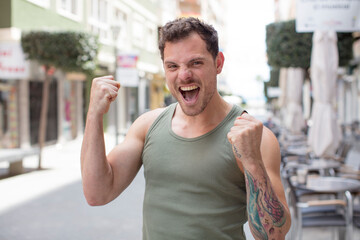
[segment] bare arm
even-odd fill
[[[237,159],[239,167],[243,170],[246,178],[247,196],[247,207],[250,229],[255,239],[285,239],[285,236],[289,229],[291,224],[291,220],[280,176],[280,155],[279,146],[275,137],[268,129],[263,127],[260,121],[257,120],[247,114],[244,114],[236,120],[234,126],[228,135],[229,141],[233,144],[234,153]]]
[[[98,205],[103,205],[113,200],[129,185],[136,175],[141,166],[141,156],[143,144],[141,120],[139,118],[131,127],[124,141],[117,146],[106,156],[104,144],[104,139],[102,131],[98,130],[96,125],[91,123],[91,119],[87,121],[88,132],[84,134],[84,139],[82,147],[81,160],[81,168],[84,194],[89,204],[93,206]]]
[[[131,127],[124,141],[116,147],[106,156],[103,127],[103,116],[108,110],[111,102],[116,98],[119,87],[119,83],[115,82],[111,76],[94,79],[93,82],[91,92],[89,108],[81,151],[81,170],[84,194],[87,200],[90,205],[103,205],[113,200],[129,185],[136,175],[141,165],[141,156],[146,133],[153,120],[157,115],[156,111],[145,114],[137,119]]]

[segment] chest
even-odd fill
[[[237,165],[230,145],[225,134],[204,137],[193,141],[188,141],[166,133],[153,135],[146,144],[144,149],[143,160],[145,178],[147,182],[153,185],[177,185],[181,184],[186,189],[196,186],[204,190],[216,188],[220,190],[229,191],[235,190],[244,185],[244,178],[242,173]]]

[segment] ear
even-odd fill
[[[222,70],[224,63],[224,56],[222,52],[219,52],[216,58],[216,62],[217,74],[220,74]]]

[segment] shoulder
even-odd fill
[[[237,104],[230,104],[231,108],[231,111],[238,115],[240,115],[244,112],[248,113],[247,112],[243,107],[242,107]]]
[[[138,117],[138,119],[133,123],[140,123],[145,125],[149,127],[155,120],[166,108],[159,108],[147,112]]]
[[[138,117],[132,125],[129,130],[129,134],[136,134],[142,138],[145,139],[145,137],[149,129],[154,122],[160,115],[162,113],[163,113],[166,108],[159,108],[147,112]]]

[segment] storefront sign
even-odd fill
[[[121,53],[123,54],[118,54],[117,59],[116,80],[120,82],[121,86],[126,87],[138,87],[139,81],[139,77],[137,68],[136,68],[138,57],[136,54],[127,54]]]
[[[27,78],[29,72],[29,68],[28,63],[25,59],[25,57],[21,47],[20,43],[0,43],[0,79],[20,79]]]
[[[349,32],[360,31],[360,0],[297,0],[297,5],[296,32],[312,32],[318,30],[328,31],[331,30],[339,32]]]
[[[276,97],[280,97],[282,91],[281,90],[279,87],[268,87],[267,92],[268,97],[272,98]]]
[[[139,82],[139,78],[138,71],[136,68],[117,68],[116,73],[116,80],[119,81],[122,87],[138,87]]]
[[[117,65],[118,67],[131,68],[136,68],[137,60],[138,60],[138,56],[134,54],[121,54],[117,56]]]

